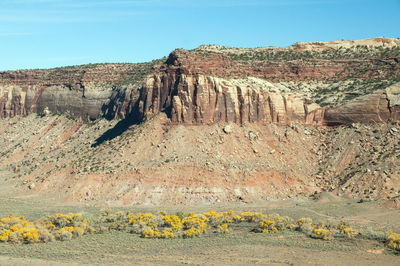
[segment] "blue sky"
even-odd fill
[[[33,68],[43,68],[90,63],[113,62],[142,62],[166,56],[175,48],[192,49],[202,44],[216,44],[239,47],[287,46],[299,41],[325,41],[343,39],[358,39],[382,36],[400,38],[400,0],[283,0],[279,1],[259,0],[118,0],[111,1],[99,0],[0,0],[0,70],[7,70]]]

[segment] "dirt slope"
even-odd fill
[[[172,124],[165,115],[160,114],[145,122],[137,125],[126,125],[124,120],[118,121],[99,120],[87,123],[56,115],[41,117],[34,115],[1,120],[0,145],[1,155],[0,169],[10,174],[1,176],[21,195],[44,195],[64,201],[79,202],[101,202],[113,205],[160,204],[167,202],[174,204],[208,204],[221,201],[237,201],[250,202],[262,199],[284,199],[290,197],[307,197],[315,192],[327,191],[359,198],[390,198],[400,195],[400,170],[399,163],[400,128],[398,124],[355,125],[336,127],[308,127],[294,123],[288,125],[266,124],[246,124],[180,125]]]

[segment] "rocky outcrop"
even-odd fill
[[[226,52],[217,53],[217,52],[201,49],[192,51],[188,51],[183,49],[177,49],[171,53],[166,63],[161,69],[163,71],[169,71],[172,69],[179,69],[179,73],[190,74],[200,74],[219,77],[230,77],[241,78],[249,76],[255,77],[275,82],[290,81],[329,81],[331,82],[350,78],[355,79],[373,79],[400,74],[400,58],[380,58],[372,57],[364,58],[352,57],[350,51],[348,56],[336,57],[333,51],[332,58],[328,58],[305,54],[305,55],[294,49],[282,52],[275,50],[267,50],[257,53],[247,48],[247,53],[241,54],[237,54]]]
[[[24,87],[16,85],[0,85],[0,113],[2,118],[12,117],[18,115],[27,115],[33,113],[42,113],[45,108],[54,113],[68,113],[76,117],[80,117],[85,120],[88,119],[96,119],[100,117],[105,116],[112,118],[118,117],[123,118],[132,112],[132,108],[138,97],[138,90],[129,86],[116,89],[112,87],[102,87],[95,84],[77,84],[73,87],[62,85],[45,87],[41,86],[28,86]]]
[[[350,77],[354,80],[360,80],[390,76],[400,72],[400,65],[397,58],[374,58],[376,52],[373,48],[385,45],[396,53],[398,47],[396,42],[387,42],[380,40],[376,44],[369,40],[362,43],[374,43],[366,47],[367,51],[371,48],[372,52],[371,56],[362,59],[352,58],[331,59],[317,58],[281,61],[277,60],[258,60],[267,54],[257,53],[250,49],[239,51],[239,55],[233,56],[231,50],[218,52],[218,47],[213,50],[209,50],[205,47],[192,51],[178,49],[171,53],[165,64],[160,67],[159,71],[147,77],[142,88],[139,103],[140,116],[144,119],[160,112],[166,112],[172,121],[176,123],[199,124],[207,124],[219,122],[232,122],[240,124],[248,122],[271,122],[285,124],[293,121],[311,125],[336,125],[357,122],[373,122],[393,120],[397,120],[398,116],[394,107],[388,106],[389,97],[395,97],[396,92],[389,92],[389,88],[383,93],[377,92],[360,98],[345,105],[327,109],[321,108],[310,100],[304,98],[301,93],[295,94],[282,91],[279,87],[280,81],[324,81],[345,79]],[[338,53],[343,56],[337,43],[322,44],[327,49],[338,49]],[[285,50],[290,55],[300,49],[303,44],[298,44]],[[247,60],[243,55],[254,57]],[[269,48],[259,48],[267,52]],[[271,79],[274,83],[266,82]]]
[[[334,125],[354,123],[360,122],[365,123],[381,122],[396,121],[400,121],[400,83],[393,84],[395,85],[390,86],[384,90],[378,90],[371,94],[356,98],[343,105],[336,107],[326,109],[324,117],[324,124],[329,125]]]
[[[42,113],[45,108],[52,112],[59,113],[66,113],[84,119],[95,119],[100,117],[115,118],[124,118],[132,114],[139,95],[139,88],[144,76],[149,71],[151,63],[145,64],[120,64],[90,65],[44,70],[29,70],[0,72],[0,117],[4,118],[35,113]]]
[[[398,98],[396,90],[377,91],[373,94],[362,97],[345,105],[327,109],[321,109],[308,98],[325,105],[342,103],[347,92],[360,95],[368,91],[376,91],[375,85],[391,84],[400,78],[400,43],[398,39],[377,38],[368,40],[300,43],[285,48],[267,47],[251,49],[234,48],[218,46],[202,46],[194,50],[177,49],[170,54],[167,60],[138,64],[98,64],[42,70],[28,70],[0,72],[0,117],[12,117],[16,115],[27,115],[31,113],[42,113],[46,108],[49,112],[66,113],[85,119],[139,117],[144,118],[160,112],[166,112],[173,122],[193,124],[223,122],[233,122],[241,124],[247,122],[266,122],[285,123],[296,121],[308,124],[326,124],[333,125],[361,121],[370,122],[377,121],[398,120]],[[331,84],[342,82],[347,83],[338,88]],[[313,84],[308,90],[304,84]],[[335,99],[334,94],[342,94]],[[326,84],[321,87],[314,84]],[[366,89],[363,84],[370,84]],[[282,86],[289,89],[282,90]]]
[[[291,46],[285,47],[275,47],[271,46],[267,47],[247,48],[242,48],[230,47],[218,45],[201,45],[197,50],[210,52],[224,54],[248,54],[253,52],[258,53],[262,53],[266,51],[271,51],[284,52],[292,50],[297,51],[327,51],[347,49],[351,49],[356,50],[362,48],[366,48],[372,50],[376,49],[395,48],[400,46],[400,39],[394,38],[377,37],[377,38],[364,39],[356,40],[337,40],[325,42],[324,41],[314,42],[297,42]]]
[[[314,111],[320,106],[310,101],[297,96],[282,92],[276,87],[270,83],[256,78],[238,79],[226,79],[202,75],[180,74],[170,73],[168,74],[156,74],[148,77],[142,90],[139,105],[139,109],[143,118],[147,118],[162,111],[166,112],[173,122],[192,124],[209,124],[219,122],[231,122],[241,124],[248,122],[273,122],[283,124],[294,121],[309,124],[319,124],[322,120],[324,112],[320,110]]]
[[[187,68],[201,71],[214,76],[252,76],[276,82],[289,81],[324,81],[335,82],[350,79],[364,80],[383,79],[392,79],[400,74],[400,40],[393,38],[376,38],[363,40],[347,41],[316,42],[300,43],[287,47],[232,48],[215,45],[205,45],[189,52],[182,50],[176,51],[182,59],[190,57],[190,60],[181,60]],[[218,64],[207,65],[211,58],[217,58],[225,55],[225,59]],[[196,62],[195,66],[189,62]]]

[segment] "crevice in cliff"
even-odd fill
[[[224,104],[224,108],[225,122],[228,122],[228,112],[227,103],[226,94],[223,94]]]
[[[260,119],[260,94],[257,94],[256,108],[257,120],[258,122]]]
[[[219,114],[218,115],[218,118],[216,119],[221,120],[221,115],[220,110],[218,106],[219,106],[219,90],[218,90],[216,82],[214,80],[213,84],[215,93],[215,100],[214,111],[214,115],[212,116],[213,122],[215,119],[215,113]],[[211,95],[210,96],[211,98]]]
[[[169,96],[170,100],[168,105],[163,104],[162,109],[159,111],[164,111],[169,119],[172,119],[172,115],[173,109],[172,101],[174,96],[179,96],[178,93],[178,88],[179,84],[181,81],[181,77],[179,74],[176,78],[176,76],[172,76],[172,80],[168,79],[167,84],[169,88]],[[181,118],[183,122],[183,114],[181,114]],[[163,84],[165,82],[164,80]]]
[[[238,106],[239,116],[239,120],[240,124],[243,124],[243,113],[244,103],[244,99],[241,88],[238,86],[236,86],[237,100],[239,101],[237,102]],[[235,123],[237,120],[236,116],[236,112],[234,109],[235,117]]]
[[[286,121],[281,121],[283,122],[287,122],[289,120],[288,117],[289,113],[288,115],[287,100],[285,96],[282,96],[283,101],[284,105],[284,106],[285,115],[284,116]]]
[[[270,112],[271,123],[272,122],[274,122],[273,113],[273,109],[271,99],[268,95],[268,99],[267,100]]]
[[[198,94],[198,79],[196,79],[196,83],[195,81],[193,85],[194,87],[193,91],[192,104],[193,108],[191,108],[193,113],[193,117],[194,121],[198,121],[198,119],[202,118],[197,116],[200,114],[201,114],[201,108],[198,104],[197,102]],[[189,89],[188,88],[188,93],[190,93]]]
[[[390,100],[386,92],[383,94],[385,94],[385,98],[387,102],[387,108],[389,112],[389,119],[392,119],[392,110]]]
[[[251,101],[250,91],[248,89],[247,93],[248,103],[248,122],[252,122],[251,119],[252,119],[251,117],[251,113],[253,105],[249,104],[253,101]]]

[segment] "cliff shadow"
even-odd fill
[[[103,133],[100,137],[95,140],[95,143],[92,144],[91,147],[96,147],[100,145],[104,142],[110,140],[111,140],[123,134],[130,126],[134,124],[128,119],[124,119],[120,121],[112,128]]]
[[[139,124],[143,121],[140,118],[137,105],[136,104],[130,115],[120,121],[112,128],[104,132],[100,137],[95,140],[95,143],[92,144],[91,147],[96,147],[102,144],[103,142],[111,140],[121,135],[127,130],[128,130],[130,126]],[[112,118],[105,115],[105,119],[112,120]]]

